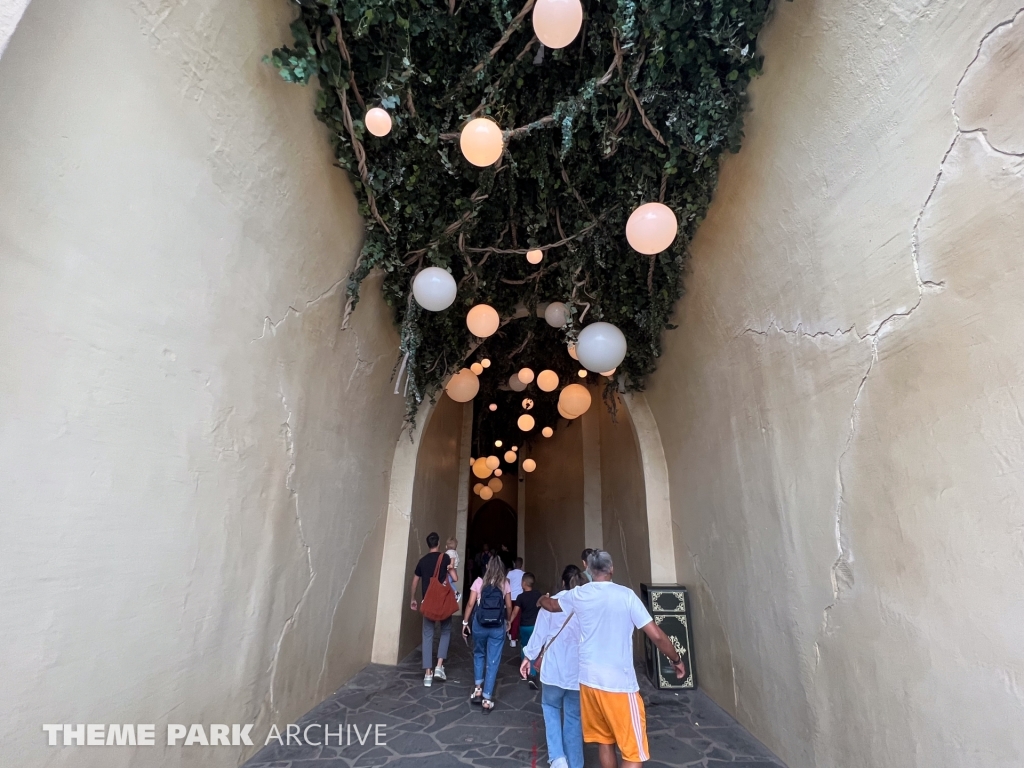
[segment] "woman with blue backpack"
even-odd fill
[[[476,578],[470,589],[470,595],[463,621],[463,637],[468,636],[471,626],[474,639],[474,661],[475,687],[470,699],[472,703],[481,705],[484,714],[489,714],[494,708],[493,695],[506,635],[508,619],[512,611],[510,594],[511,590],[502,561],[499,557],[491,557],[482,578]]]

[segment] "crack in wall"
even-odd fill
[[[303,309],[298,309],[292,305],[289,306],[279,321],[273,321],[269,315],[265,316],[261,335],[251,340],[251,344],[259,341],[266,337],[267,331],[270,330],[272,336],[276,334],[277,328],[282,324],[291,316],[297,316],[302,314],[316,304],[332,295],[345,280],[345,278],[340,278],[324,291],[313,299],[306,301]]]
[[[722,630],[729,656],[731,671],[734,702],[734,712],[739,712],[739,697],[737,679],[731,643],[724,619],[718,607],[717,601],[708,581],[699,568],[699,560],[697,555],[690,549],[689,544],[684,542],[695,571],[703,584]]]

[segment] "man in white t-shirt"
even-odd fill
[[[601,768],[616,768],[615,746],[621,751],[623,768],[637,766],[650,759],[646,730],[645,711],[633,665],[633,633],[635,628],[641,628],[656,646],[672,661],[677,677],[682,678],[687,674],[685,664],[672,642],[657,625],[634,592],[612,582],[613,564],[611,556],[606,551],[594,550],[588,561],[592,582],[563,593],[556,600],[546,595],[540,599],[540,607],[552,612],[572,612],[578,619],[580,627],[579,666],[580,694],[584,741],[598,744]]]
[[[523,592],[522,581],[524,574],[523,566],[524,564],[523,558],[518,557],[513,561],[514,568],[508,571],[507,576],[511,589],[510,598],[514,602],[519,595]],[[517,614],[509,629],[508,636],[511,647],[516,647],[519,637],[519,632],[520,618]]]

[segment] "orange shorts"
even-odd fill
[[[592,743],[617,745],[624,761],[644,762],[650,759],[646,728],[645,708],[639,693],[610,692],[596,689],[580,684],[580,698],[584,741]]]

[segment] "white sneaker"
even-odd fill
[[[567,758],[563,757],[559,757],[550,763],[550,768],[568,768]]]
[[[437,679],[442,681],[446,681],[446,676],[444,668],[442,665],[438,665],[434,670],[433,677]]]
[[[423,685],[426,687],[431,687],[432,685],[433,677],[432,673],[429,671],[424,674]]]
[[[510,647],[515,648],[517,645],[517,641],[515,640],[510,640]]]

